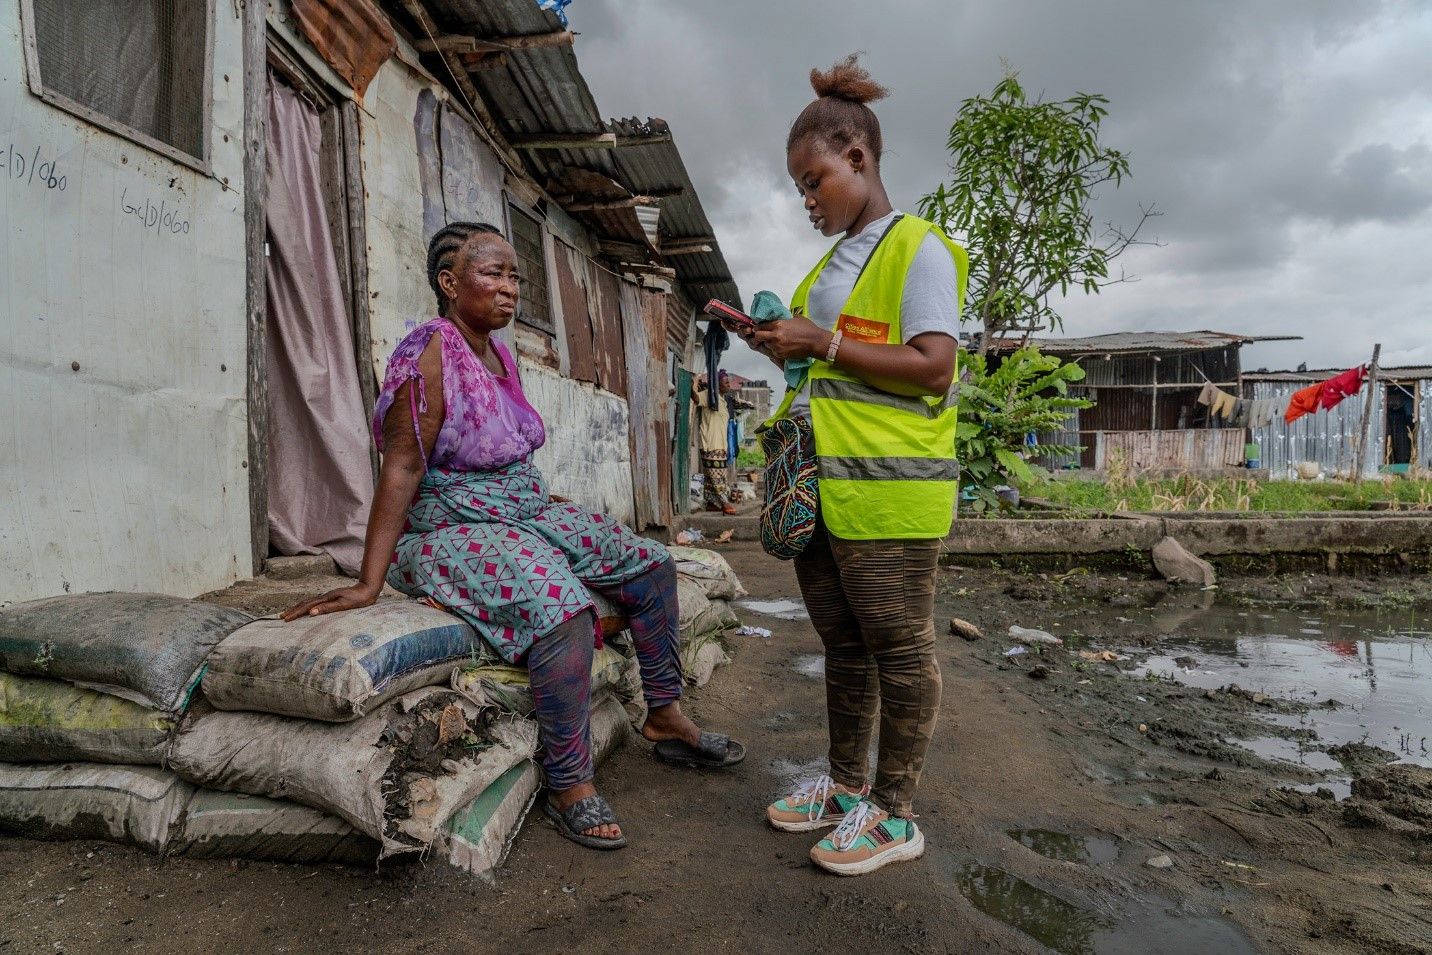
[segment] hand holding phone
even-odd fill
[[[756,330],[757,324],[755,319],[717,299],[712,298],[706,305],[702,311],[723,322],[733,325],[739,330],[745,332],[750,332]]]

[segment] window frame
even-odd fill
[[[195,156],[145,133],[70,97],[45,86],[41,72],[33,6],[33,0],[20,0],[21,30],[28,83],[31,93],[47,103],[104,130],[206,175],[213,176],[212,157],[212,137],[214,49],[216,26],[215,12],[216,0],[203,0],[206,21],[202,100],[201,156]]]
[[[559,331],[553,297],[552,271],[549,250],[549,234],[543,217],[525,207],[509,194],[506,201],[507,231],[509,241],[516,247],[516,217],[525,216],[536,229],[539,240],[547,307],[546,316],[529,316],[520,308],[516,321],[530,329],[555,338]],[[530,279],[523,270],[522,286],[526,287]],[[524,264],[519,255],[519,266]]]

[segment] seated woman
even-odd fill
[[[284,620],[372,605],[386,580],[407,595],[430,598],[464,618],[510,663],[526,662],[530,675],[549,796],[543,808],[565,836],[589,848],[619,848],[626,843],[612,810],[594,788],[590,733],[590,670],[599,630],[589,588],[609,597],[629,619],[649,713],[642,732],[664,760],[690,765],[730,766],[744,758],[742,744],[700,730],[679,708],[683,682],[679,654],[675,566],[664,547],[605,517],[549,495],[544,478],[530,458],[545,441],[544,422],[524,397],[513,356],[491,334],[512,322],[519,300],[516,253],[497,228],[484,224],[452,223],[434,236],[428,251],[428,273],[442,316],[419,326],[396,346],[373,417],[375,437],[383,456],[358,583],[291,607]]]

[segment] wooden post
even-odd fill
[[[265,244],[266,240],[266,123],[268,108],[266,18],[269,0],[246,0],[243,9],[242,36],[243,77],[244,208],[246,237],[247,429],[252,574],[261,574],[269,545],[268,529],[267,446],[268,426],[267,401]]]
[[[1354,485],[1361,482],[1368,444],[1370,426],[1378,375],[1381,344],[1377,343],[1374,347],[1366,388],[1367,392],[1357,445],[1357,454],[1354,463]]]

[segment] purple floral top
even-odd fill
[[[390,358],[374,414],[373,429],[379,451],[383,450],[382,425],[399,389],[406,381],[415,381],[409,409],[416,432],[419,412],[427,409],[425,388],[418,361],[435,332],[441,336],[442,381],[445,415],[431,455],[425,462],[427,467],[477,472],[493,471],[526,459],[546,441],[542,419],[524,397],[514,360],[504,346],[495,340],[490,343],[504,367],[505,377],[494,376],[476,355],[456,327],[446,318],[435,318],[419,326],[401,341]]]

